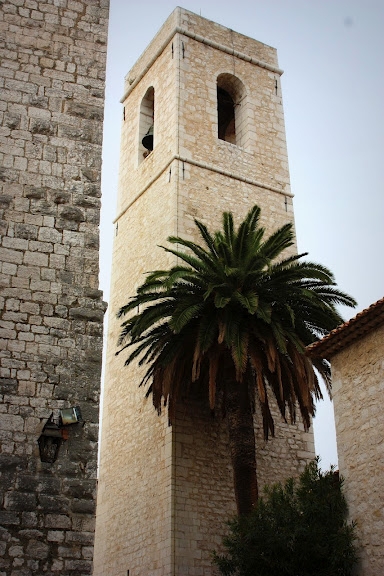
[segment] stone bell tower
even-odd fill
[[[180,408],[175,426],[169,427],[166,413],[158,416],[144,390],[138,387],[141,372],[136,366],[124,367],[124,357],[115,355],[120,325],[115,314],[143,281],[145,272],[173,264],[171,257],[158,247],[171,234],[197,240],[194,218],[200,219],[212,229],[220,227],[222,211],[231,210],[239,223],[253,204],[261,205],[263,222],[269,232],[293,219],[292,196],[290,190],[279,70],[275,49],[177,7],[127,76],[125,85],[120,164],[120,179],[113,260],[104,409],[95,550],[95,576],[143,576],[148,574],[162,576],[213,574],[211,551],[219,548],[226,521],[235,511],[232,472],[225,424],[220,416],[214,419],[199,405]],[[257,415],[255,421],[259,481],[261,485],[298,474],[314,453],[312,433],[304,433],[302,425],[288,426],[276,415],[276,437],[265,444]]]

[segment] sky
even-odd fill
[[[120,134],[124,78],[171,12],[178,5],[234,30],[277,48],[280,68],[285,71],[281,79],[292,193],[294,197],[295,224],[299,251],[309,252],[309,258],[330,268],[334,274],[339,288],[352,295],[358,302],[358,308],[341,310],[346,320],[384,296],[384,270],[382,254],[384,243],[384,0],[186,0],[178,4],[169,0],[147,0],[143,2],[127,0],[110,0],[110,16],[108,46],[103,154],[100,273],[100,286],[104,293],[104,299],[108,302],[113,238],[113,220],[116,215]],[[318,404],[314,425],[316,453],[320,455],[323,470],[337,463],[337,457],[332,404],[326,399]]]

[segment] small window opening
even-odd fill
[[[233,100],[229,93],[222,88],[218,87],[217,90],[218,123],[218,138],[225,141],[235,144],[236,142],[235,113],[235,105]]]
[[[151,153],[154,148],[154,87],[149,87],[141,103],[140,110],[139,135],[139,164]]]
[[[217,110],[218,138],[235,145],[245,147],[247,143],[249,125],[248,124],[246,112],[246,92],[245,87],[239,78],[229,73],[223,73],[218,75],[217,80]]]

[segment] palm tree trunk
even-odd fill
[[[237,508],[238,515],[245,515],[250,513],[254,507],[258,499],[258,490],[256,466],[256,453],[253,417],[247,384],[236,382],[235,377],[226,379],[226,396],[225,405],[229,436],[229,440],[234,478],[234,485]]]

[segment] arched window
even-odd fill
[[[224,73],[217,76],[217,101],[218,123],[218,138],[227,142],[241,146],[244,145],[245,135],[245,120],[244,105],[245,89],[243,83],[236,77],[231,74]]]
[[[149,87],[141,102],[140,110],[139,131],[139,165],[150,153],[154,147],[154,87]]]
[[[236,144],[235,108],[234,102],[230,94],[218,85],[217,90],[218,125],[218,138],[222,140]]]

